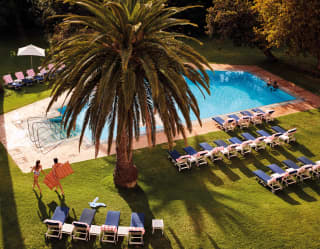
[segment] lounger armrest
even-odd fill
[[[141,232],[143,235],[145,232],[145,231],[144,227],[129,227],[128,231],[130,232],[128,233],[133,232]]]
[[[272,184],[277,182],[277,178],[275,177],[273,177],[267,181],[268,186],[269,185],[273,185]]]
[[[183,160],[189,159],[192,157],[189,155],[184,155],[182,156],[181,156],[175,160],[178,162],[179,162]]]
[[[274,113],[276,111],[272,110],[266,110],[266,113],[270,115]]]
[[[198,153],[197,151],[196,157],[200,157],[204,156],[208,154],[208,151],[199,151]]]
[[[42,222],[48,225],[55,226],[55,225],[61,227],[62,227],[63,223],[62,225],[62,222],[56,220],[46,219]]]
[[[86,223],[75,221],[73,221],[72,224],[76,227],[80,228],[84,228],[88,229],[91,227]]]
[[[112,232],[117,233],[117,226],[107,225],[102,225],[101,227],[101,231],[108,231]]]

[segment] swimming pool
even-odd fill
[[[221,115],[225,114],[262,106],[289,101],[296,99],[295,97],[280,89],[272,91],[272,88],[268,87],[265,81],[254,75],[247,72],[239,71],[207,71],[210,78],[210,88],[211,94],[210,96],[206,94],[205,99],[199,89],[191,82],[187,79],[190,88],[197,99],[200,110],[200,115],[201,119],[209,118],[217,115]],[[77,127],[81,128],[84,118],[86,109],[85,107],[79,115],[77,122]],[[102,133],[101,140],[106,140],[108,132],[107,127],[105,127]],[[88,128],[85,132],[85,136],[91,141],[92,133]],[[191,113],[191,120],[196,120],[195,114]],[[58,110],[62,113],[64,112],[64,107]],[[144,127],[141,128],[141,133],[144,133]],[[161,126],[157,126],[157,128],[161,128]]]

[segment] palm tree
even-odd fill
[[[55,75],[53,82],[52,99],[48,107],[48,111],[58,97],[67,92],[67,107],[62,121],[69,134],[75,125],[77,117],[82,109],[87,105],[83,126],[79,142],[79,150],[82,141],[85,129],[90,126],[97,156],[99,150],[101,134],[104,127],[108,127],[107,145],[109,154],[115,136],[116,151],[117,159],[114,174],[114,181],[117,186],[126,187],[132,187],[136,185],[138,172],[133,162],[132,143],[134,138],[138,141],[141,124],[145,125],[149,145],[155,145],[156,139],[156,126],[155,115],[157,114],[163,122],[163,128],[171,147],[176,134],[182,134],[185,139],[185,127],[191,132],[192,126],[190,118],[191,111],[195,114],[201,125],[200,114],[196,99],[189,88],[185,78],[189,79],[200,88],[209,93],[209,78],[205,70],[210,67],[205,58],[201,56],[191,47],[183,42],[180,38],[188,38],[182,34],[166,31],[176,25],[191,25],[188,20],[176,19],[172,16],[188,8],[169,8],[165,6],[166,0],[145,1],[131,0],[106,1],[94,0],[68,0],[67,2],[77,4],[87,9],[88,15],[66,14],[59,25],[62,27],[70,25],[77,26],[79,31],[60,41],[52,47],[47,61],[56,64],[51,73]],[[55,73],[62,64],[66,66],[60,74]],[[183,119],[178,115],[178,109],[182,113]]]

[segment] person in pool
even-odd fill
[[[267,82],[267,87],[271,87],[272,83],[271,85],[271,79],[269,77],[266,82]]]
[[[53,174],[56,179],[58,183],[58,185],[61,191],[61,194],[64,195],[64,192],[58,176],[56,172],[56,169],[62,166],[62,164],[60,163],[58,163],[58,159],[56,158],[54,158],[53,161],[54,161],[54,165],[52,167]],[[57,190],[57,185],[56,187],[56,192]]]
[[[35,166],[31,167],[31,172],[33,172],[34,177],[33,188],[34,190],[35,186],[37,186],[40,192],[40,194],[42,193],[41,189],[39,185],[38,180],[40,173],[41,172],[45,175],[44,171],[42,169],[42,165],[40,164],[40,160],[37,160]]]
[[[274,81],[273,84],[273,89],[275,92],[278,88],[279,87],[277,81]]]

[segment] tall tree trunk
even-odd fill
[[[267,57],[268,61],[272,62],[276,62],[277,60],[277,59],[273,54],[271,51],[271,49],[267,48],[262,48],[262,50],[265,56]]]
[[[120,137],[119,141],[117,141],[116,149],[116,153],[117,159],[116,166],[114,172],[114,182],[116,186],[121,187],[128,188],[132,188],[136,186],[137,182],[138,172],[136,167],[133,163],[132,153],[132,149],[129,145],[129,136],[125,133],[127,132],[123,132]]]

